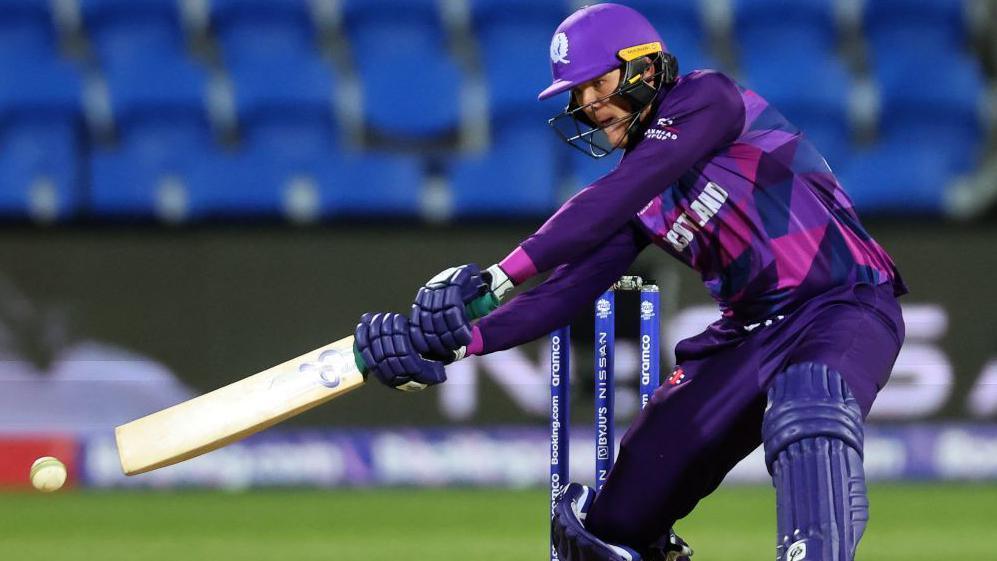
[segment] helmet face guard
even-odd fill
[[[660,43],[655,42],[620,50],[617,55],[622,61],[619,85],[611,94],[582,106],[578,105],[572,92],[567,108],[547,122],[565,142],[593,158],[601,158],[610,154],[639,129],[642,114],[654,101],[661,88],[674,82],[678,74],[678,64],[676,58],[663,50]],[[631,114],[601,126],[594,123],[585,115],[585,110],[595,104],[603,103],[617,95],[621,96],[631,107]],[[605,130],[627,122],[625,136],[615,145],[611,143]],[[655,69],[650,85],[646,80],[644,73],[651,65]]]

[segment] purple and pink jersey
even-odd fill
[[[761,97],[718,72],[698,71],[683,76],[664,94],[646,123],[640,141],[628,148],[616,169],[572,197],[535,233],[520,244],[500,265],[518,285],[535,274],[555,269],[545,283],[519,295],[476,324],[474,341],[468,350],[478,355],[512,347],[539,337],[568,322],[624,273],[647,245],[654,244],[697,271],[726,318],[748,324],[792,310],[808,300],[836,288],[853,284],[890,285],[897,296],[907,291],[890,257],[861,226],[851,201],[814,145]]]

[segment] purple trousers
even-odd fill
[[[643,549],[665,535],[675,522],[689,514],[698,502],[717,488],[727,473],[742,459],[761,444],[761,429],[767,391],[774,377],[790,365],[802,362],[823,363],[842,374],[866,416],[879,390],[886,384],[905,335],[901,311],[890,285],[859,284],[835,289],[808,301],[778,320],[748,331],[743,324],[725,319],[715,322],[700,335],[681,341],[676,348],[676,370],[666,378],[622,439],[618,459],[587,515],[586,528],[605,541]]]

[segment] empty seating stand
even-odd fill
[[[186,43],[179,3],[175,0],[80,0],[84,26],[91,48],[100,64],[105,68],[148,65],[154,60],[181,58],[185,56]]]
[[[409,220],[446,215],[456,219],[537,219],[618,164],[618,153],[597,161],[562,145],[545,123],[565,106],[567,95],[540,103],[535,97],[550,81],[549,45],[554,28],[583,0],[317,0],[0,0],[0,220],[316,221],[372,217]],[[991,85],[976,53],[965,3],[960,0],[867,0],[857,18],[839,20],[839,0],[727,0],[615,0],[645,13],[679,61],[681,73],[733,63],[737,80],[764,96],[815,143],[863,212],[937,214],[944,209],[947,185],[979,168],[991,133],[985,109]],[[487,119],[489,136],[484,151],[464,153],[460,141]],[[869,84],[874,102],[855,112],[859,84]],[[729,8],[728,19],[711,21],[719,6]],[[100,126],[110,117],[112,138]],[[860,45],[843,44],[860,33]]]
[[[373,133],[392,140],[431,140],[455,134],[460,124],[464,76],[449,52],[448,33],[435,0],[344,0],[343,19],[352,54],[352,63],[359,78],[363,102],[364,120]]]
[[[53,14],[49,3],[36,0],[0,0],[0,59],[17,58],[48,58],[56,56],[58,48],[58,39]]]
[[[451,169],[450,182],[453,199],[454,217],[512,218],[526,216],[541,216],[555,210],[557,202],[557,181],[555,168],[554,137],[541,123],[506,128],[498,132],[494,145],[485,153],[458,158]]]
[[[205,155],[215,151],[214,140],[207,108],[207,79],[203,69],[188,59],[163,58],[154,65],[131,65],[122,68],[110,67],[106,75],[117,139],[112,145],[102,145],[95,150],[91,168],[91,204],[94,212],[112,218],[147,218],[161,216],[164,211],[160,204],[165,189],[188,183],[194,168]]]
[[[309,2],[305,0],[211,0],[211,24],[226,63],[240,65],[256,62],[278,61],[317,57],[316,31]]]
[[[0,58],[0,170],[0,215],[5,219],[32,219],[43,221],[66,219],[76,215],[82,192],[80,179],[82,127],[82,89],[80,75],[75,67],[64,61],[44,56],[11,58],[9,54]]]
[[[561,100],[538,102],[537,94],[549,85],[551,78],[548,54],[552,31],[568,15],[567,6],[556,2],[537,2],[530,0],[472,0],[471,5],[474,30],[477,38],[482,69],[489,95],[491,116],[497,127],[509,119],[526,120],[544,120],[551,117],[565,103]]]

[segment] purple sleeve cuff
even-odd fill
[[[499,263],[499,265],[517,286],[537,274],[537,268],[532,260],[521,247],[518,247]]]
[[[623,227],[594,251],[572,263],[564,265],[555,270],[545,282],[512,298],[474,325],[471,343],[468,347],[468,354],[485,354],[507,349],[538,338],[566,324],[583,309],[589,309],[597,296],[626,272],[641,251],[650,241],[632,221]]]
[[[472,328],[472,340],[467,346],[466,351],[467,355],[480,355],[483,349],[484,345],[483,339],[479,327],[475,324]]]

